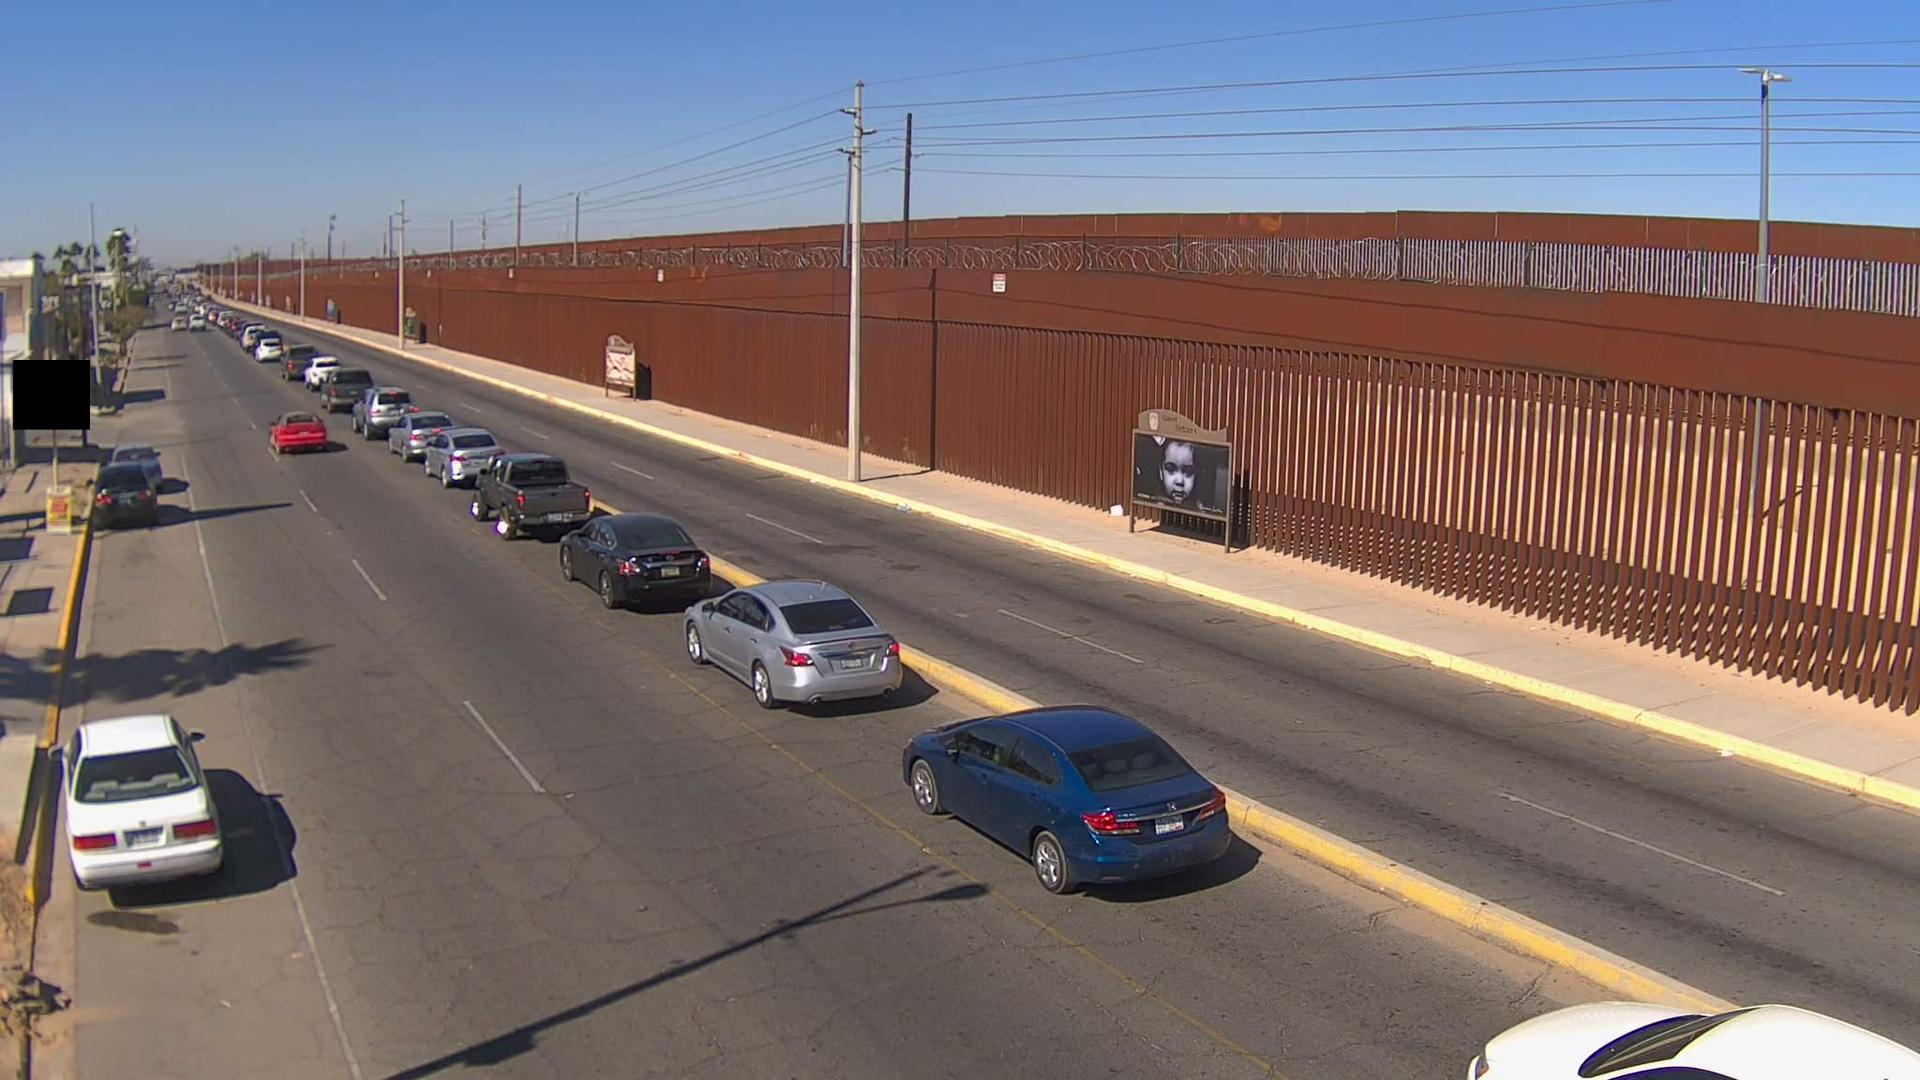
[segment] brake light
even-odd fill
[[[202,838],[214,835],[218,831],[215,823],[210,819],[205,819],[198,821],[178,824],[173,827],[173,836],[176,841]]]
[[[590,489],[583,489],[583,498],[587,503],[590,510],[592,507],[592,495]]]
[[[785,646],[780,646],[785,665],[789,667],[814,667],[814,659],[808,654],[791,649]]]
[[[617,568],[621,576],[637,576],[643,572],[636,558],[630,558],[621,562]]]
[[[1138,821],[1120,821],[1112,810],[1104,810],[1096,813],[1082,814],[1083,821],[1092,833],[1099,836],[1136,835],[1142,830]]]
[[[1223,792],[1216,788],[1210,799],[1199,811],[1194,819],[1195,825],[1226,810],[1226,797]]]
[[[525,497],[524,493],[516,493],[515,498],[516,506],[522,508],[525,506]]]
[[[898,641],[890,641],[885,654],[890,657],[899,657],[901,652],[901,647]]]
[[[117,837],[114,833],[74,836],[72,842],[75,850],[84,851],[96,851],[112,849],[117,846]]]
[[[112,495],[108,492],[102,491],[97,494],[95,500],[95,505],[100,506],[110,505],[112,501]]]

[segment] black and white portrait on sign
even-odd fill
[[[1229,484],[1229,451],[1225,446],[1136,432],[1134,436],[1134,475],[1132,495],[1135,501],[1172,510],[1220,516],[1226,512]]]

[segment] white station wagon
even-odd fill
[[[77,883],[84,889],[217,873],[223,862],[221,830],[211,794],[190,738],[170,716],[157,714],[94,720],[79,725],[68,745],[64,765],[66,783],[65,816],[68,831],[70,860]]]

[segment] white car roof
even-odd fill
[[[320,354],[310,358],[310,366],[328,363],[339,364],[340,362],[338,358],[330,354]]]
[[[163,714],[138,715],[85,721],[79,729],[84,733],[83,752],[86,756],[125,753],[176,745],[170,716]]]
[[[1821,1014],[1786,1005],[1760,1005],[1714,1028],[1693,1041],[1669,1064],[1710,1070],[1746,1080],[1800,1080],[1814,1076],[1909,1080],[1920,1076],[1920,1054],[1864,1029]]]

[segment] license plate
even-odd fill
[[[1184,830],[1186,824],[1183,817],[1156,819],[1155,826],[1155,835],[1165,835],[1179,832]]]
[[[128,830],[125,834],[125,843],[129,848],[155,845],[161,842],[163,829],[159,828]]]
[[[848,659],[836,660],[834,665],[836,670],[845,671],[865,670],[867,661],[863,658]]]
[[[566,512],[556,512],[545,515],[545,520],[550,523],[564,522],[570,519],[573,515]]]
[[[677,577],[681,576],[683,568],[678,566],[662,566],[659,571],[661,577]]]

